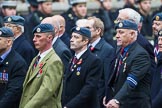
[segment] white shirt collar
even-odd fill
[[[101,39],[101,37],[98,38],[98,39],[94,41],[91,45],[93,46],[91,47],[95,47],[97,44]]]
[[[58,37],[56,37],[58,36],[54,37],[53,42],[52,40],[52,45],[55,43]]]
[[[41,54],[39,52],[38,56],[40,56],[39,64],[43,59],[53,48],[51,48],[47,50]]]
[[[79,59],[87,49],[86,47],[86,49],[82,51],[77,54],[74,55],[78,58],[76,59]]]

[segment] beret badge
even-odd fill
[[[155,19],[158,21],[160,19],[159,15],[158,17],[157,15]]]
[[[79,31],[80,29],[80,27],[76,27],[76,30]]]
[[[120,28],[123,27],[123,23],[120,22],[119,25]]]
[[[159,35],[162,36],[162,31],[161,32],[160,30]]]
[[[9,21],[7,22],[12,22],[10,21],[12,20],[10,16],[7,20]]]
[[[37,33],[41,32],[41,29],[40,28],[37,28],[36,32],[39,32]]]

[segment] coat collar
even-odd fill
[[[42,68],[46,65],[47,61],[54,52],[54,50],[51,50],[43,59],[36,67],[33,71],[33,67],[36,57],[34,58],[31,64],[27,73],[27,77],[25,82],[23,83],[25,84],[26,83],[27,84],[33,79],[36,77],[40,69],[40,64],[42,64]],[[26,85],[24,85],[24,86],[25,86]]]
[[[85,60],[89,55],[91,52],[88,48],[82,55],[79,59],[82,59],[82,62],[85,62]],[[71,72],[70,67],[72,63],[72,60],[69,66],[67,74],[67,78],[69,78],[72,74],[73,73],[75,72]]]

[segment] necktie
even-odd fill
[[[91,44],[89,47],[92,52],[94,51],[94,48]]]
[[[119,75],[120,66],[121,66],[123,58],[124,50],[124,48],[121,48],[120,51],[120,55],[118,64],[117,69],[115,81],[116,81]]]
[[[35,68],[39,62],[40,58],[41,58],[40,55],[38,56],[37,57],[35,60],[33,67]]]
[[[77,57],[75,55],[72,60],[71,67],[70,66],[72,72],[74,69],[73,70],[75,63],[76,65],[77,59]]]

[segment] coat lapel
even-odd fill
[[[78,66],[82,65],[83,64],[78,65],[74,70],[75,71],[71,71],[70,68],[70,67],[72,63],[71,62],[73,61],[71,61],[68,69],[70,70],[67,72],[67,80],[71,75],[76,73],[76,70]],[[79,59],[83,59],[82,60],[83,63],[88,56],[90,52],[91,53],[89,49],[86,49],[88,50],[84,53],[83,54]]]
[[[42,67],[43,68],[46,64],[47,61],[53,53],[53,50],[49,52],[43,59],[36,67],[35,69],[31,69],[33,68],[33,64],[34,64],[36,58],[33,59],[35,60],[33,60],[28,72],[29,73],[28,76],[27,84],[33,79],[37,76],[40,69],[40,66],[38,65],[43,64]]]

